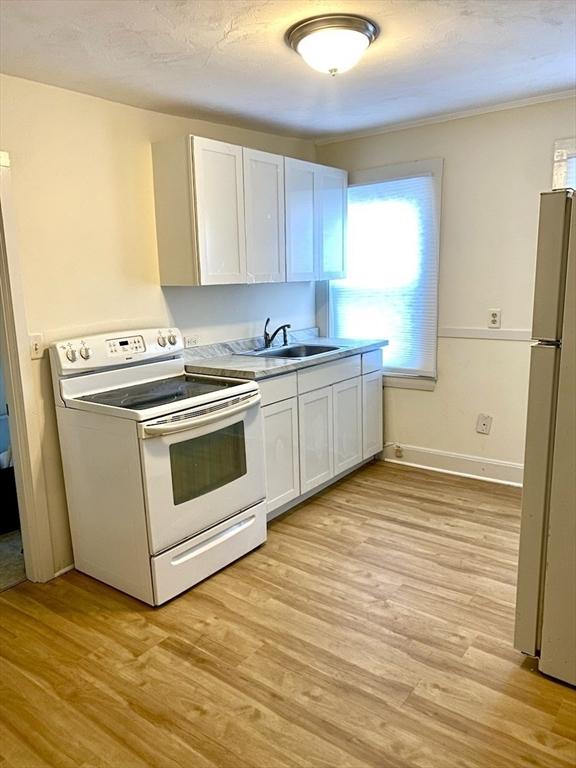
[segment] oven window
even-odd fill
[[[242,421],[230,426],[193,439],[172,444],[170,448],[170,458],[174,504],[179,505],[219,488],[247,474],[244,429],[244,425]]]

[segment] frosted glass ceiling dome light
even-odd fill
[[[351,69],[359,60],[364,52],[379,34],[379,29],[373,21],[361,16],[349,14],[333,14],[313,17],[297,23],[288,30],[285,38],[288,45],[300,54],[309,65],[316,70],[333,76]]]

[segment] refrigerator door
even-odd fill
[[[532,338],[539,340],[555,341],[561,339],[563,309],[564,305],[566,265],[569,237],[569,226],[572,201],[572,193],[569,189],[541,194],[539,226],[533,317]]]
[[[515,637],[514,644],[517,649],[529,655],[537,655],[540,647],[541,612],[542,608],[550,484],[556,411],[558,368],[561,350],[554,345],[534,344],[531,351],[530,376],[523,491],[516,613]]]
[[[576,686],[576,216],[573,216],[568,263],[562,349],[559,373],[556,425],[548,530],[547,556],[543,611],[540,671],[570,683]]]

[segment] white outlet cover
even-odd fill
[[[501,308],[493,308],[488,310],[488,327],[493,329],[497,329],[501,328]]]
[[[493,418],[489,415],[485,414],[479,414],[477,419],[476,428],[477,433],[482,434],[488,435],[490,432]]]

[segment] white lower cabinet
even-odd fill
[[[322,388],[298,396],[299,414],[300,461],[301,494],[306,493],[332,478],[334,474],[333,427],[333,399],[332,386]]]
[[[382,374],[380,368],[370,371],[371,365],[380,365],[379,350],[373,361],[368,357],[360,363],[360,355],[304,369],[298,372],[272,378],[261,383],[266,469],[267,513],[290,507],[301,498],[380,452],[383,446]],[[368,373],[361,375],[361,370],[368,369]]]
[[[333,400],[334,465],[334,474],[336,475],[352,467],[362,461],[363,455],[362,424],[362,381],[361,376],[335,384],[332,388]]]
[[[362,411],[363,433],[363,458],[368,459],[383,450],[383,403],[382,374],[379,370],[372,373],[362,376]]]
[[[300,472],[298,426],[298,401],[296,396],[292,398],[263,407],[264,434],[266,473],[267,509],[268,513],[300,496]]]

